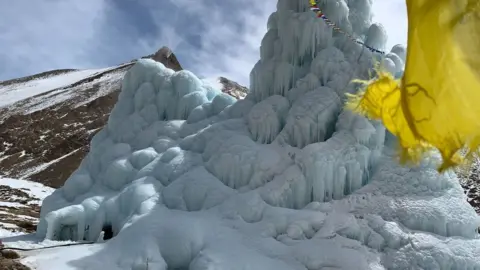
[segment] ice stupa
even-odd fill
[[[125,75],[120,96],[106,127],[93,138],[89,154],[64,185],[44,200],[37,234],[48,239],[97,241],[104,232],[113,231],[113,238],[101,244],[101,249],[92,255],[71,263],[81,269],[185,269],[198,270],[245,269],[274,270],[303,269],[480,269],[480,239],[477,232],[479,218],[468,204],[454,173],[439,175],[435,170],[438,159],[432,157],[415,168],[400,167],[392,156],[395,139],[387,133],[382,125],[343,110],[344,93],[356,91],[358,86],[348,83],[354,78],[367,78],[374,59],[380,60],[393,73],[401,73],[406,50],[398,45],[384,56],[374,53],[334,31],[309,11],[308,0],[278,0],[277,9],[268,19],[268,31],[261,42],[260,59],[251,72],[251,90],[246,99],[238,101],[201,81],[189,71],[174,72],[151,60],[141,60]],[[372,47],[383,50],[387,37],[381,25],[371,23],[371,0],[328,0],[319,3],[331,20]]]

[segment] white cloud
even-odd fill
[[[261,1],[257,0],[243,0],[227,5],[219,1],[197,0],[193,6],[191,0],[171,0],[172,4],[192,15],[196,18],[195,24],[201,25],[202,29],[199,40],[198,49],[191,47],[187,47],[187,49],[192,49],[190,56],[188,68],[202,76],[209,78],[223,76],[234,80],[240,83],[248,86],[250,71],[259,58],[259,49],[261,40],[266,31],[266,23],[269,16],[276,8],[276,0]],[[184,28],[175,28],[182,32]],[[174,40],[179,38],[169,37]]]
[[[13,1],[0,1],[0,64],[0,80],[15,76],[44,71],[50,69],[88,66],[90,61],[85,54],[85,49],[91,41],[94,33],[95,23],[103,7],[104,1],[100,0],[84,0],[80,1],[72,0],[54,0],[42,1],[17,0]]]
[[[219,0],[165,0],[161,1],[149,0],[138,0],[134,2],[118,2],[114,0],[40,0],[33,1],[16,0],[9,3],[0,0],[0,63],[0,80],[27,75],[51,69],[64,68],[89,68],[115,64],[153,52],[163,45],[167,45],[177,54],[183,66],[205,77],[225,76],[247,85],[250,70],[258,59],[260,42],[266,29],[267,17],[275,10],[276,0],[240,0],[229,3]]]
[[[81,68],[104,67],[152,53],[163,45],[169,46],[175,53],[184,67],[203,77],[212,78],[223,76],[248,86],[250,70],[259,58],[259,47],[266,30],[266,23],[269,16],[276,8],[276,0],[238,0],[227,3],[223,0],[139,0],[133,2],[124,2],[116,0],[16,0],[14,1],[0,1],[0,74],[0,80],[58,68]],[[399,43],[406,44],[406,14],[404,0],[376,0],[373,9],[375,15],[373,20],[383,24],[389,33],[389,47]]]
[[[250,70],[259,58],[259,48],[261,40],[266,31],[266,24],[268,17],[276,8],[276,0],[261,1],[257,0],[245,0],[237,1],[242,5],[238,8],[232,5],[228,10],[217,1],[209,0],[197,0],[193,6],[191,0],[169,0],[176,6],[192,14],[197,18],[195,23],[204,26],[201,36],[200,49],[196,49],[187,46],[188,50],[191,50],[188,68],[197,73],[206,77],[213,77],[224,76],[248,86]],[[372,21],[382,23],[388,32],[389,37],[387,47],[389,49],[396,44],[406,44],[407,24],[406,10],[404,0],[375,0],[373,8],[374,16]],[[172,33],[170,39],[178,41],[177,33]],[[187,42],[184,38],[183,42]]]

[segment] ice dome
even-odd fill
[[[189,71],[175,72],[152,60],[141,59],[125,75],[120,95],[107,124],[92,140],[89,154],[64,185],[43,201],[37,235],[46,239],[96,241],[106,229],[113,231],[113,238],[102,244],[101,250],[72,264],[81,269],[189,269],[194,270],[219,269],[286,269],[480,269],[479,217],[468,203],[456,176],[450,172],[440,175],[436,172],[436,158],[427,159],[417,168],[401,167],[394,158],[394,139],[381,124],[342,109],[346,93],[358,91],[358,85],[348,83],[355,78],[367,79],[375,53],[335,32],[308,9],[308,2],[299,0],[278,0],[277,10],[269,18],[267,32],[261,43],[259,60],[251,72],[250,92],[244,100],[237,101],[204,83]],[[376,48],[385,47],[386,33],[381,25],[371,23],[371,0],[336,0],[318,2],[338,24]],[[391,72],[402,72],[405,58],[403,46],[396,46],[383,58]]]

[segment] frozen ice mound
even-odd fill
[[[261,58],[252,70],[250,92],[244,100],[238,101],[201,81],[189,71],[175,72],[151,60],[139,60],[125,75],[119,99],[110,116],[107,126],[92,138],[90,152],[66,183],[43,202],[37,234],[47,239],[96,241],[107,229],[114,235],[97,254],[70,263],[81,269],[189,269],[194,270],[219,269],[303,269],[480,269],[480,240],[478,236],[479,218],[467,202],[456,176],[452,172],[440,176],[435,169],[438,161],[435,156],[415,168],[400,167],[393,157],[394,139],[381,124],[342,109],[345,93],[357,91],[357,85],[348,83],[353,78],[367,78],[374,58],[389,62],[392,73],[403,71],[404,47],[396,46],[385,56],[373,55],[370,51],[334,32],[308,10],[307,1],[279,0],[276,12],[269,17],[268,31],[261,45]],[[339,24],[380,48],[385,45],[386,35],[379,24],[371,27],[370,0],[320,1]]]

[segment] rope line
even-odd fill
[[[64,247],[69,246],[82,245],[93,244],[96,242],[78,242],[76,243],[71,243],[58,245],[52,246],[46,246],[35,248],[26,248],[8,247],[1,247],[0,245],[0,251],[7,250],[27,251],[39,250],[60,247]]]
[[[328,18],[321,10],[318,6],[315,0],[309,0],[310,6],[310,10],[314,12],[318,18],[319,18],[323,19],[326,24],[331,27],[336,31],[347,36],[350,40],[367,48],[371,51],[376,53],[385,54],[385,52],[374,48],[367,45],[363,42],[357,39],[348,33],[344,31]]]

